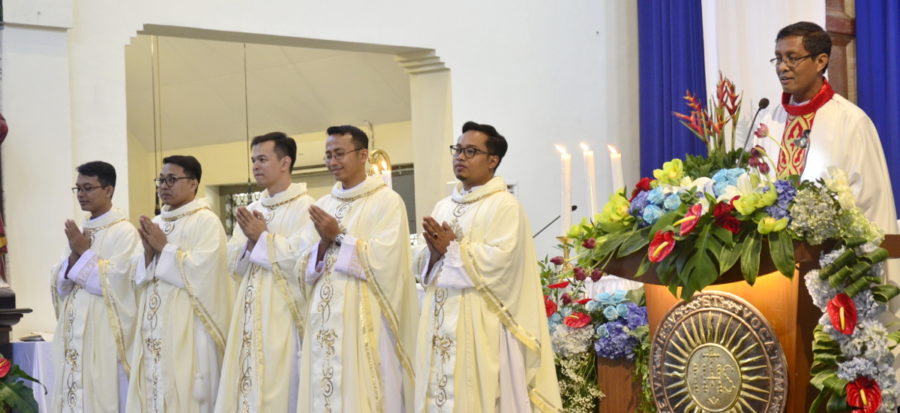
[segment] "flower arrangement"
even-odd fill
[[[25,384],[25,380],[31,381],[40,384],[39,381],[30,376],[9,360],[0,356],[0,411],[7,411],[13,409],[21,413],[38,413],[38,405],[33,393],[32,389]]]
[[[689,115],[676,114],[693,133],[707,143],[708,156],[673,159],[636,184],[630,195],[623,191],[613,193],[599,214],[570,228],[566,248],[575,248],[578,273],[585,274],[604,269],[611,260],[637,255],[642,258],[634,276],[639,277],[653,267],[661,283],[667,285],[672,293],[686,300],[730,270],[739,268],[745,281],[754,285],[760,266],[760,258],[765,249],[777,271],[791,278],[795,271],[794,242],[821,246],[827,252],[821,259],[822,270],[808,273],[805,280],[816,305],[825,312],[815,332],[812,384],[821,391],[811,412],[827,401],[830,411],[851,410],[863,412],[894,411],[900,401],[900,392],[892,371],[893,359],[891,351],[900,340],[900,333],[891,333],[878,320],[888,301],[900,293],[899,288],[882,283],[880,275],[887,252],[876,247],[884,240],[881,231],[862,215],[843,170],[831,169],[823,179],[801,182],[798,176],[772,178],[769,155],[759,146],[747,153],[740,149],[726,151],[724,133],[727,124],[738,117],[733,103],[741,101],[731,82],[721,77],[712,109],[706,110],[690,92],[685,97],[691,110]],[[606,319],[604,335],[622,338],[612,319]],[[602,345],[598,339],[594,346],[605,355],[618,355],[611,345]],[[755,135],[761,139],[773,139],[763,124]],[[580,308],[573,308],[571,313],[560,315],[556,320],[565,322]],[[733,148],[735,127],[731,126]]]
[[[557,373],[565,409],[572,412],[595,412],[604,395],[597,385],[596,358],[633,360],[636,366],[635,379],[642,384],[648,383],[649,331],[646,308],[642,289],[628,291],[620,290],[610,293],[601,293],[593,297],[587,297],[584,288],[587,278],[598,280],[603,274],[598,270],[587,272],[581,267],[570,268],[562,256],[541,262],[546,309],[553,348],[556,354]],[[643,385],[641,412],[654,412],[651,391],[647,385]],[[583,247],[592,247],[592,240],[585,240]]]

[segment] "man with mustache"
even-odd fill
[[[413,270],[419,277],[426,290],[419,326],[416,361],[416,412],[558,412],[562,407],[542,294],[538,265],[527,217],[519,202],[508,192],[505,180],[494,173],[507,152],[507,140],[490,125],[466,122],[456,145],[450,147],[454,173],[458,180],[451,196],[438,202],[430,216],[423,219],[421,237],[427,246],[415,256]]]
[[[65,258],[52,269],[52,289],[58,321],[53,348],[54,359],[57,370],[51,404],[51,412],[87,411],[94,412],[124,412],[129,370],[128,357],[131,347],[136,306],[130,271],[132,257],[140,251],[139,236],[134,226],[129,223],[123,211],[113,208],[112,199],[116,183],[116,170],[110,163],[95,161],[77,166],[78,176],[73,190],[82,209],[90,214],[84,221],[80,230],[74,220],[66,220],[64,227],[69,247]]]

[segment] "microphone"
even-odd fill
[[[754,116],[749,129],[746,137],[745,142],[743,149],[745,152],[747,149],[747,145],[749,142],[750,134],[754,132],[755,126],[755,121],[760,111],[768,107],[769,103],[768,99],[764,97],[759,101],[758,108]]]
[[[559,215],[556,217],[539,230],[538,232],[534,234],[532,238],[534,239],[544,231],[551,225],[561,218],[561,215]],[[572,205],[570,210],[574,211],[577,209],[577,205]]]

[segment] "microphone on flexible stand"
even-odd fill
[[[551,225],[561,218],[561,215],[559,215],[556,217],[548,223],[533,235],[533,239],[537,237],[539,235]],[[574,211],[577,209],[577,205],[572,205],[570,210]]]
[[[769,100],[766,98],[762,98],[759,102],[757,111],[754,116],[747,134],[744,145],[743,150],[746,151],[747,149],[747,145],[749,142],[750,134],[753,133],[755,126],[755,121],[758,115],[763,109],[767,108],[769,104]]]

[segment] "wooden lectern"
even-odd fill
[[[812,349],[813,331],[822,313],[813,303],[802,277],[809,271],[819,268],[818,260],[822,251],[829,249],[824,246],[813,247],[805,244],[795,244],[795,259],[797,264],[794,276],[789,278],[777,272],[771,260],[765,242],[760,257],[760,275],[753,286],[745,282],[738,263],[704,291],[720,291],[732,293],[744,299],[758,309],[768,321],[775,332],[785,354],[789,376],[786,412],[806,412],[817,394],[817,390],[810,384],[810,368],[813,358]],[[604,268],[605,272],[645,283],[646,296],[650,333],[654,335],[658,326],[669,310],[679,302],[658,279],[653,267],[639,278],[632,278],[646,251],[641,251],[630,256],[612,261]],[[900,235],[887,235],[882,247],[887,249],[891,258],[900,258]],[[611,399],[605,399],[601,404],[601,412],[622,412]],[[617,386],[617,398],[621,399],[629,397],[620,391],[627,390],[627,386]],[[605,380],[601,376],[601,388]],[[623,376],[614,380],[623,381]]]

